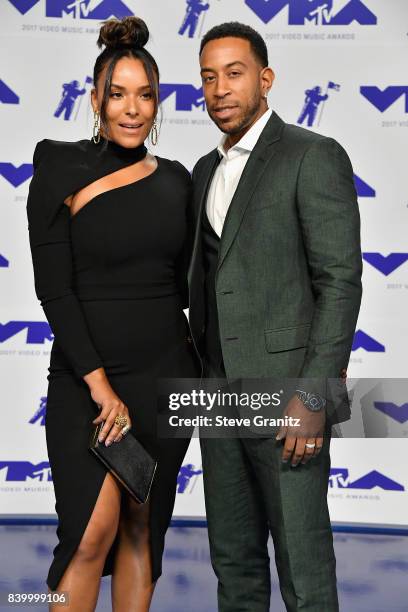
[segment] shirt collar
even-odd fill
[[[268,109],[252,126],[238,142],[226,152],[224,149],[224,145],[228,136],[229,135],[224,134],[217,148],[219,155],[226,159],[230,159],[239,155],[243,151],[252,152],[261,134],[272,114],[272,109]]]

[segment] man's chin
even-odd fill
[[[242,128],[241,123],[236,122],[227,120],[221,121],[211,116],[212,121],[215,123],[219,130],[225,134],[229,135],[233,135],[240,132]]]

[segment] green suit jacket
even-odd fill
[[[351,163],[344,149],[334,140],[296,126],[285,123],[273,112],[248,160],[229,208],[221,236],[216,281],[216,293],[220,338],[227,379],[276,377],[337,378],[348,363],[362,294],[361,280],[362,264],[360,244],[360,219]],[[205,329],[204,278],[201,238],[201,222],[209,186],[220,157],[216,149],[197,162],[193,172],[193,208],[195,232],[189,278],[190,323],[193,340],[202,357],[202,337]]]

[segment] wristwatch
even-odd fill
[[[297,397],[301,400],[305,407],[307,407],[310,411],[315,412],[319,411],[324,408],[326,404],[326,400],[319,395],[314,393],[307,392],[299,389],[297,389],[296,392]]]

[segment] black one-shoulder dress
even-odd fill
[[[173,511],[178,473],[188,446],[189,440],[158,438],[156,434],[156,378],[193,377],[198,376],[198,363],[189,335],[188,323],[183,311],[186,306],[186,271],[190,175],[181,164],[160,158],[153,174],[130,184],[110,190],[93,198],[71,218],[69,209],[63,202],[67,196],[99,178],[137,161],[145,154],[144,148],[128,149],[109,141],[68,143],[44,140],[38,144],[34,156],[34,172],[27,205],[30,240],[37,293],[54,334],[50,365],[46,421],[46,440],[54,484],[58,519],[58,541],[47,579],[48,586],[54,591],[77,548],[91,515],[106,474],[106,468],[88,450],[92,422],[99,412],[82,377],[98,367],[103,367],[114,390],[128,407],[133,426],[128,435],[134,435],[157,460],[158,466],[150,498],[150,539],[154,582],[160,576],[165,534]],[[112,572],[116,539],[106,560],[103,576]]]

